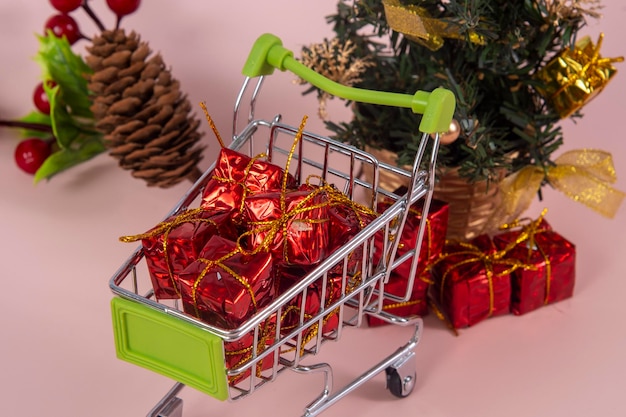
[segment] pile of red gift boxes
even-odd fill
[[[263,156],[251,157],[223,147],[203,192],[200,207],[187,209],[165,220],[143,234],[122,238],[126,241],[141,240],[156,299],[180,299],[185,312],[211,325],[227,329],[236,328],[297,283],[330,254],[342,246],[377,217],[377,213],[349,199],[334,187],[321,181],[315,185],[307,181],[300,185],[287,170],[268,162]],[[398,316],[426,315],[431,307],[438,306],[454,329],[470,326],[486,318],[506,313],[523,314],[539,307],[571,296],[574,283],[575,247],[553,230],[543,218],[524,224],[493,237],[482,235],[468,242],[446,242],[448,204],[433,199],[428,213],[412,289],[406,302],[385,301],[383,310]],[[299,326],[303,317],[313,317],[319,310],[322,302],[329,306],[351,288],[341,282],[346,275],[355,283],[362,270],[362,255],[356,250],[347,261],[328,271],[325,285],[317,282],[283,308],[280,331],[287,335]],[[421,208],[417,205],[411,208],[398,245],[397,257],[414,247],[422,214]],[[247,338],[225,344],[227,367],[238,367],[251,357],[252,334]],[[404,297],[411,272],[411,260],[397,266],[391,273],[384,292]],[[331,312],[324,318],[319,330],[317,322],[301,332],[303,343],[318,334],[331,334],[337,327],[339,317]],[[261,324],[259,350],[272,344],[276,335],[276,317]],[[375,240],[374,263],[382,252],[383,242],[378,236]],[[368,315],[369,326],[378,326],[386,322]],[[269,355],[259,368],[271,367],[273,355]],[[377,207],[378,212],[384,211],[391,203],[383,200]]]
[[[468,327],[490,317],[510,313],[521,315],[537,309],[542,306],[572,297],[575,279],[575,246],[551,228],[542,215],[536,220],[519,221],[504,228],[501,233],[494,236],[481,235],[469,241],[449,241],[445,240],[448,212],[446,203],[434,200],[429,211],[412,293],[408,302],[386,302],[383,309],[398,316],[425,315],[432,307],[454,329]],[[403,295],[409,275],[408,266],[400,265],[392,274],[385,290],[392,293],[398,288],[396,295]],[[399,247],[414,241],[421,212],[413,209],[413,216],[408,219]],[[385,324],[382,320],[373,317],[369,319],[370,326]]]
[[[468,242],[447,242],[441,254],[431,267],[432,279],[432,297],[443,309],[453,328],[460,328],[473,325],[487,318],[511,312],[519,316],[537,309],[542,306],[572,297],[575,280],[575,246],[551,228],[542,215],[536,220],[523,222],[492,237],[481,235]]]
[[[185,312],[211,325],[226,329],[235,329],[302,279],[313,269],[377,217],[375,211],[352,201],[333,186],[315,177],[301,184],[286,170],[269,162],[262,155],[251,157],[223,147],[203,191],[199,207],[187,209],[165,220],[143,234],[124,237],[123,241],[141,241],[155,296],[158,300],[179,299]],[[318,314],[322,302],[328,307],[351,289],[349,285],[343,285],[343,279],[351,283],[359,276],[362,265],[362,253],[356,249],[345,262],[330,269],[325,276],[326,285],[321,278],[283,307],[280,322],[281,335],[302,331],[302,345],[319,333],[328,334],[338,327],[338,315],[332,311],[324,319],[320,330],[317,321],[304,330],[296,330],[302,323],[302,313],[306,319]],[[252,334],[250,340],[246,338],[225,345],[228,369],[238,367],[251,357]],[[260,326],[261,344],[271,345],[275,339],[277,318],[273,317]],[[269,356],[259,367],[271,366],[273,355]]]

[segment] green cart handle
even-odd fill
[[[335,82],[314,71],[298,61],[293,56],[293,52],[283,47],[280,39],[274,35],[267,33],[260,36],[254,44],[242,71],[243,75],[251,78],[260,76],[271,75],[276,67],[281,71],[288,70],[314,86],[330,94],[347,100],[366,103],[409,108],[415,113],[423,115],[419,128],[423,133],[438,133],[447,132],[453,117],[456,103],[455,97],[451,91],[443,88],[437,88],[431,92],[417,91],[414,95],[375,91],[345,86]]]

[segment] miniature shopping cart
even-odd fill
[[[407,396],[413,388],[416,374],[414,352],[422,330],[422,320],[418,317],[400,318],[383,310],[383,301],[401,302],[408,300],[411,293],[434,182],[436,157],[440,132],[448,131],[456,101],[449,91],[442,89],[410,95],[362,90],[340,85],[325,78],[298,62],[274,35],[264,34],[256,41],[242,71],[246,77],[235,104],[232,142],[228,147],[250,156],[266,153],[268,161],[281,167],[289,157],[291,174],[301,183],[312,177],[333,185],[352,201],[359,201],[375,210],[379,201],[383,198],[392,203],[346,244],[326,258],[294,285],[235,329],[226,329],[208,324],[185,313],[176,300],[162,300],[154,298],[141,246],[136,250],[109,281],[114,295],[112,309],[116,349],[119,358],[172,378],[177,383],[150,412],[148,416],[171,417],[182,415],[182,401],[177,395],[184,386],[189,386],[218,399],[233,401],[247,397],[288,370],[301,373],[320,372],[325,373],[325,383],[320,395],[305,407],[304,415],[317,415],[377,374],[385,372],[390,393],[400,397]],[[354,101],[410,108],[423,116],[419,127],[422,137],[411,172],[381,162],[369,154],[352,146],[304,131],[294,153],[291,146],[298,129],[282,123],[280,115],[271,120],[254,119],[254,108],[264,78],[276,69],[291,72],[330,94]],[[325,363],[314,363],[315,355],[327,341],[339,341],[345,328],[361,326],[366,313],[396,324],[414,327],[409,341],[341,389],[332,390],[332,366]],[[423,213],[413,250],[402,250],[402,256],[396,256],[401,235],[410,207],[419,203]],[[405,262],[412,264],[404,296],[393,295],[384,290],[392,269]],[[197,202],[212,173],[209,168],[167,216],[176,215]],[[245,339],[249,345],[247,359],[229,368],[225,357],[227,346]],[[377,185],[382,173],[408,181],[409,186],[403,192],[384,190]],[[314,313],[304,314],[307,295],[313,285],[321,288],[321,300]],[[339,297],[326,299],[329,272],[331,268],[341,279]],[[295,303],[301,304],[298,323],[287,327],[282,321],[288,307]],[[374,238],[382,238],[382,252],[373,258]],[[241,119],[242,103],[249,103],[247,121]],[[373,173],[370,179],[359,178],[364,166]],[[269,343],[265,329],[269,321],[274,328]],[[330,316],[335,319],[331,329],[324,328]],[[347,270],[354,267],[353,259],[358,259],[357,272]]]

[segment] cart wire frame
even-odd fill
[[[112,277],[108,286],[116,296],[112,301],[114,325],[118,357],[179,381],[147,415],[155,417],[179,417],[182,412],[182,401],[176,396],[186,384],[219,399],[233,401],[245,398],[286,370],[302,373],[323,372],[325,385],[318,397],[305,407],[304,416],[317,415],[374,376],[385,370],[389,388],[394,395],[402,397],[411,393],[415,379],[414,350],[420,339],[423,323],[420,317],[400,318],[383,310],[383,301],[402,302],[410,298],[418,265],[418,259],[433,191],[439,132],[423,132],[411,172],[384,163],[356,147],[304,131],[294,153],[290,152],[298,128],[282,123],[279,115],[268,121],[254,118],[256,102],[265,76],[272,73],[265,68],[261,74],[247,75],[235,103],[231,148],[252,157],[263,151],[269,162],[282,166],[291,157],[290,171],[301,184],[309,178],[320,178],[325,183],[333,184],[352,200],[360,200],[374,210],[381,198],[394,202],[347,243],[327,257],[297,283],[281,294],[236,329],[223,329],[198,320],[180,309],[177,300],[156,300],[147,278],[142,247],[137,248]],[[375,316],[391,323],[415,327],[408,342],[344,387],[333,391],[332,367],[327,363],[307,364],[305,359],[318,353],[325,342],[339,340],[345,327],[360,327],[366,314]],[[160,347],[159,325],[169,334],[183,333],[185,342],[191,336],[194,349],[199,338],[201,347],[198,356],[182,363],[175,346]],[[401,256],[396,256],[402,232],[411,206],[419,202],[423,208],[415,244]],[[197,203],[204,187],[211,177],[213,166],[206,171],[165,217],[175,215]],[[249,359],[230,369],[225,365],[226,345],[252,337]],[[404,297],[384,291],[391,272],[404,261],[411,264]],[[379,188],[378,180],[382,171],[410,180],[406,192],[402,195]],[[270,36],[271,47],[266,47],[265,55],[281,55],[281,64],[271,64],[280,69],[288,57],[277,38]],[[314,287],[319,288],[320,304],[316,312],[305,314],[307,295]],[[299,320],[296,326],[282,328],[286,308],[298,304]],[[157,321],[156,334],[132,324],[136,316],[147,317],[150,326]],[[250,96],[247,124],[237,133],[245,95]],[[331,270],[341,285],[338,297],[328,296]],[[383,247],[377,264],[373,264],[374,239],[382,239]],[[363,165],[369,165],[373,173],[371,181],[359,178]],[[349,261],[353,255],[359,259],[357,272]],[[297,74],[300,68],[289,60],[289,70]],[[273,326],[269,339],[263,333],[269,322]],[[196,375],[196,367],[206,369],[206,373]],[[325,325],[331,318],[335,324],[326,330]],[[280,48],[280,53],[272,52],[273,48]]]

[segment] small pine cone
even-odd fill
[[[144,179],[149,186],[170,187],[185,179],[196,180],[200,173],[197,163],[201,160],[203,147],[198,145],[201,135],[198,129],[200,123],[191,113],[191,106],[186,96],[181,93],[179,82],[173,78],[159,54],[151,56],[151,48],[134,32],[127,34],[120,29],[115,31],[105,31],[93,39],[93,45],[87,48],[89,53],[85,62],[94,72],[88,77],[89,89],[93,96],[91,109],[96,120],[96,126],[104,135],[104,142],[110,154],[118,160],[121,167],[130,171],[134,177]]]

